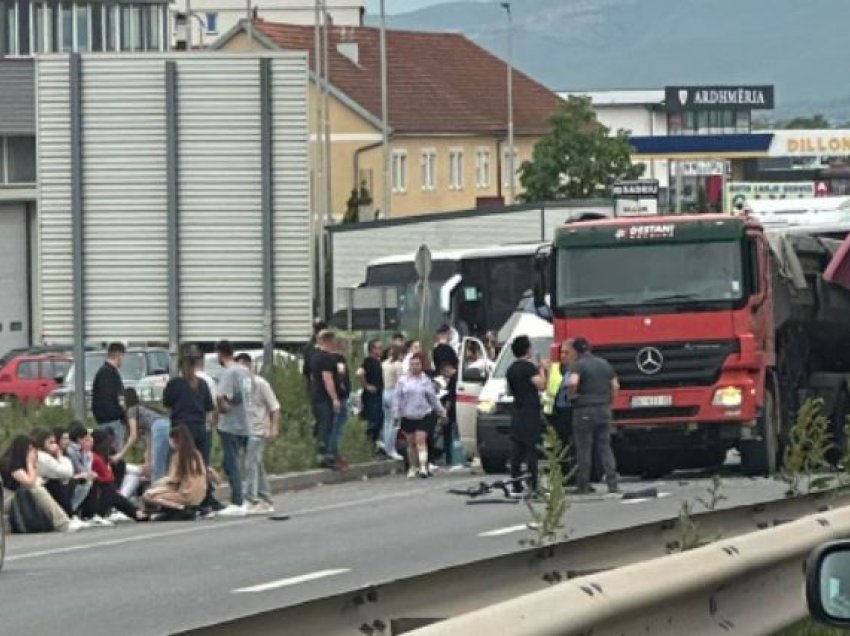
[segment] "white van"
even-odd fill
[[[534,357],[538,360],[549,357],[554,335],[552,324],[532,313],[515,312],[508,324],[513,323],[511,331],[490,373],[482,377],[470,369],[464,369],[465,356],[461,356],[461,368],[458,388],[457,417],[460,436],[467,454],[480,457],[483,469],[488,473],[503,472],[510,452],[509,425],[509,409],[513,398],[507,394],[506,372],[515,359],[510,346],[516,336],[525,335],[531,339]],[[475,339],[465,339],[462,349],[465,353],[469,341]]]
[[[807,232],[829,233],[836,232],[843,235],[850,227],[850,196],[836,196],[834,197],[822,197],[778,199],[753,199],[746,202],[744,211],[760,221],[765,229],[805,228]]]

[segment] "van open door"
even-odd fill
[[[479,396],[492,370],[493,364],[487,355],[486,349],[481,341],[477,338],[465,337],[461,342],[457,390],[457,421],[460,438],[466,454],[471,457],[476,454],[477,409]]]

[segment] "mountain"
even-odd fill
[[[576,90],[659,87],[685,84],[775,84],[777,107],[772,116],[777,118],[820,111],[835,120],[850,120],[850,66],[841,61],[846,57],[846,26],[850,20],[849,0],[512,0],[514,65],[554,90]],[[460,32],[499,56],[505,57],[507,37],[507,15],[498,4],[459,0],[386,17],[389,28]],[[368,16],[367,22],[376,24],[376,16]]]

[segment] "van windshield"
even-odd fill
[[[504,378],[510,365],[516,360],[508,344],[504,347],[502,352],[499,357],[492,377],[497,378]],[[552,337],[539,337],[531,339],[533,359],[537,360],[549,357],[553,339]]]

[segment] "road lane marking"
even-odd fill
[[[232,527],[249,523],[257,523],[266,519],[250,519],[229,521],[220,523],[214,522],[205,522],[201,525],[195,525],[191,527],[168,531],[113,539],[63,547],[46,549],[14,555],[7,555],[6,561],[11,562],[32,559],[107,547],[119,546],[163,537],[176,536],[198,532]],[[426,494],[430,490],[438,491],[438,489],[425,487],[397,493],[392,493],[299,510],[294,510],[290,514],[299,516],[326,512],[389,500]]]
[[[328,569],[277,580],[252,586],[234,589],[231,593],[256,593],[274,590],[295,585],[342,574],[350,572],[350,568],[341,568],[337,569]]]
[[[243,520],[241,521],[232,521],[225,523],[204,525],[157,533],[152,533],[108,540],[79,545],[75,545],[58,548],[54,548],[26,553],[18,555],[9,555],[4,559],[8,562],[69,553],[91,549],[123,545],[171,536],[183,535],[201,531],[206,531],[246,524],[253,520]]]
[[[477,535],[479,537],[495,537],[502,536],[522,531],[529,530],[529,524],[522,524],[520,525],[510,526],[483,532]]]

